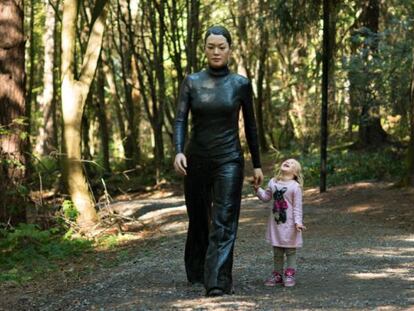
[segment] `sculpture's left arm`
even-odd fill
[[[251,83],[248,81],[241,86],[241,93],[242,109],[244,121],[245,133],[251,156],[254,168],[261,168],[259,145],[258,139],[256,122],[255,118],[253,102],[253,92]]]

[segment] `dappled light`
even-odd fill
[[[399,268],[401,269],[385,269],[385,271],[372,272],[368,272],[364,273],[364,272],[350,274],[350,276],[354,277],[358,279],[366,280],[377,279],[388,279],[392,277],[395,278],[400,278],[403,280],[410,281],[414,281],[414,277],[410,276],[410,272],[408,268],[404,269]]]
[[[411,305],[410,295],[414,278],[412,263],[414,259],[414,237],[389,223],[383,224],[349,210],[347,201],[337,201],[335,197],[343,195],[344,187],[336,187],[327,194],[319,195],[311,189],[305,193],[305,223],[309,228],[304,235],[304,246],[299,252],[299,267],[296,288],[265,288],[262,282],[271,270],[271,250],[263,237],[269,212],[255,197],[249,195],[243,200],[234,260],[234,295],[215,298],[204,298],[205,290],[202,285],[192,285],[187,282],[183,263],[184,245],[188,223],[182,196],[119,202],[113,204],[114,210],[121,214],[135,215],[141,220],[146,219],[145,225],[120,235],[118,245],[106,240],[98,250],[99,266],[105,265],[104,257],[120,258],[113,265],[108,276],[108,270],[101,268],[92,275],[87,276],[80,290],[93,294],[77,299],[78,289],[71,289],[49,306],[56,307],[69,303],[79,307],[83,305],[118,309],[127,308],[229,310],[271,309],[280,304],[293,309],[307,309],[320,308],[337,309],[341,306],[358,309],[368,306],[380,310]],[[383,186],[370,183],[347,188],[347,200],[354,202],[365,200],[367,205],[379,208],[374,197],[361,196],[360,189],[377,189]],[[398,198],[402,204],[410,201],[402,192]],[[313,196],[322,197],[322,204]],[[124,223],[126,229],[134,224]],[[381,191],[386,195],[388,190]],[[341,215],[345,217],[331,217]]]
[[[299,0],[237,0],[219,1],[185,0],[9,0],[0,2],[0,310],[122,310],[412,310],[414,303],[414,6],[412,0],[313,1]]]

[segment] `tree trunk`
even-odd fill
[[[155,144],[154,152],[156,168],[156,182],[159,183],[161,179],[160,178],[162,167],[164,160],[164,150],[163,133],[165,101],[166,94],[165,91],[165,84],[164,61],[164,40],[165,32],[162,26],[163,21],[164,17],[164,0],[160,0],[160,8],[158,11],[159,16],[158,17],[159,21],[158,22],[160,26],[158,38],[158,45],[154,47],[155,66],[158,88],[157,96],[158,100],[157,114],[155,118],[154,136]]]
[[[327,156],[328,134],[328,125],[329,87],[329,71],[330,63],[332,52],[330,49],[333,45],[329,42],[331,37],[329,32],[330,30],[330,12],[331,14],[330,1],[332,0],[323,0],[323,48],[322,91],[322,98],[321,121],[321,139],[320,152],[321,156],[320,167],[320,192],[326,192],[326,178],[327,173],[326,169],[327,165]]]
[[[137,69],[137,60],[135,56],[136,55],[132,55],[131,60],[131,76],[132,90],[131,92],[132,102],[134,105],[134,119],[132,124],[134,131],[135,143],[135,147],[134,151],[136,154],[135,156],[137,165],[140,161],[141,157],[141,147],[139,139],[140,135],[140,125],[142,116],[141,101],[141,92],[140,90]]]
[[[89,133],[90,133],[91,124],[93,121],[92,119],[94,115],[93,111],[91,111],[93,103],[93,99],[92,97],[94,90],[94,84],[91,85],[91,90],[88,94],[85,102],[83,111],[82,115],[81,128],[81,134],[82,138],[81,147],[81,154],[82,160],[88,161],[92,160],[91,146],[90,137]],[[85,166],[86,170],[87,177],[91,172],[91,168],[87,161]]]
[[[122,112],[120,100],[118,93],[113,70],[114,67],[111,61],[111,69],[107,62],[107,58],[105,53],[101,54],[103,65],[103,69],[105,76],[106,81],[109,87],[109,93],[111,96],[111,102],[108,106],[114,106],[116,118],[119,129],[120,136],[123,148],[124,155],[125,157],[125,151],[127,147],[126,142],[126,131],[123,117]]]
[[[411,103],[410,112],[410,141],[407,156],[408,168],[405,182],[403,183],[410,186],[414,186],[414,62],[413,60],[412,71],[410,90],[410,105]],[[414,48],[413,50],[413,57],[414,55]]]
[[[200,0],[186,0],[187,6],[187,41],[187,73],[195,72],[199,70],[198,66],[197,55],[197,48],[199,43],[200,33],[200,23],[199,18],[200,4]]]
[[[328,109],[330,113],[330,125],[334,128],[340,128],[341,118],[340,113],[340,109],[336,102],[336,94],[335,71],[336,45],[336,27],[338,11],[338,0],[330,0],[329,32],[329,55],[330,60],[329,71],[328,73],[329,77],[328,99],[329,105]]]
[[[55,42],[54,37],[56,24],[55,11],[49,0],[44,0],[46,9],[45,16],[45,31],[43,36],[44,52],[43,92],[39,99],[39,109],[43,117],[43,123],[40,125],[37,137],[36,152],[43,156],[57,149],[54,130],[55,126],[54,109],[55,111],[54,98],[55,91],[54,88],[54,70]]]
[[[64,140],[63,141],[66,153],[64,164],[64,170],[69,193],[76,209],[79,213],[77,220],[79,226],[86,231],[92,227],[97,221],[97,214],[94,206],[94,202],[88,186],[81,161],[81,129],[82,117],[86,100],[96,68],[101,48],[105,24],[106,10],[105,11],[106,0],[98,1],[95,6],[91,24],[92,25],[80,73],[79,80],[75,80],[75,47],[78,0],[66,0],[63,5],[62,36],[62,104]]]
[[[166,95],[164,65],[164,47],[165,27],[163,27],[165,10],[165,0],[158,2],[151,0],[145,3],[145,8],[149,10],[146,15],[147,20],[143,20],[140,26],[142,41],[143,57],[136,52],[135,55],[139,61],[139,68],[137,70],[144,107],[151,125],[154,145],[153,150],[156,172],[156,183],[160,181],[161,172],[164,160],[164,150],[163,133]],[[146,22],[150,29],[157,29],[158,31],[153,31],[148,34],[149,38],[149,46],[147,46],[144,38],[146,34],[144,32]]]
[[[349,104],[348,115],[349,119],[347,133],[349,139],[353,140],[353,132],[354,126],[358,124],[358,108],[359,104],[358,102],[359,98],[358,93],[358,88],[356,85],[356,74],[350,70],[348,70],[348,79],[350,84],[349,87]],[[351,55],[355,55],[357,52],[357,43],[352,40],[350,49]]]
[[[101,147],[103,159],[103,166],[106,173],[110,173],[111,169],[109,159],[109,134],[107,118],[106,114],[105,93],[105,78],[102,66],[102,61],[99,67],[97,77],[97,111],[99,122],[99,131],[101,138]]]
[[[36,53],[35,51],[34,28],[35,12],[34,5],[34,1],[31,1],[30,6],[30,46],[29,53],[30,71],[28,76],[26,72],[24,74],[26,81],[28,78],[28,84],[25,80],[26,93],[25,108],[25,126],[26,140],[28,140],[24,144],[24,149],[23,153],[25,158],[25,173],[26,177],[30,176],[33,170],[31,158],[32,151],[32,147],[30,143],[31,125],[32,100],[34,81],[36,63],[35,58]],[[24,6],[24,0],[21,5]],[[27,210],[27,213],[30,213],[30,210]],[[20,0],[16,0],[16,2],[20,2]]]
[[[359,143],[360,147],[377,148],[387,140],[387,134],[383,129],[381,125],[381,120],[379,114],[379,105],[372,94],[376,91],[371,89],[371,81],[368,80],[365,84],[364,96],[360,118],[359,127]],[[365,0],[364,3],[363,12],[361,16],[363,25],[370,30],[374,34],[378,33],[379,25],[380,4],[378,0]],[[369,49],[373,58],[377,57],[378,43],[377,39],[375,38],[370,45],[364,48]],[[365,76],[369,77],[370,73],[368,70],[368,52],[364,59],[365,63]]]
[[[133,52],[130,47],[126,46],[126,43],[132,41],[124,40],[125,32],[121,25],[122,20],[126,23],[132,22],[129,18],[129,6],[127,10],[123,10],[120,2],[118,0],[118,26],[119,48],[121,61],[122,79],[125,97],[125,117],[127,121],[127,125],[125,128],[125,149],[126,167],[129,169],[134,169],[139,162],[139,158],[138,139],[136,130],[137,128],[135,121],[136,121],[136,111],[132,95],[133,91],[131,67],[132,65],[132,56]],[[122,3],[123,7],[129,4],[127,3]],[[127,15],[128,19],[125,19]]]
[[[25,220],[25,212],[24,195],[20,192],[25,176],[25,171],[26,159],[24,155],[27,133],[25,130],[26,109],[25,102],[25,42],[23,21],[24,15],[23,1],[19,0],[6,0],[0,2],[0,114],[0,180],[2,187],[2,191],[0,191],[0,222],[6,223],[9,221],[16,223]]]
[[[264,90],[264,82],[266,66],[266,61],[268,54],[268,32],[266,28],[266,19],[262,17],[258,22],[259,26],[260,39],[261,47],[259,55],[258,63],[257,84],[257,96],[256,111],[257,117],[258,135],[260,147],[262,152],[267,152],[269,148],[268,147],[265,136],[265,129],[263,113],[264,108],[264,104],[265,98],[263,88]],[[265,7],[264,0],[259,0],[259,12],[265,12]]]
[[[236,18],[234,18],[234,23],[238,33],[238,37],[240,38],[240,60],[238,66],[239,66],[238,71],[243,74],[245,73],[246,77],[251,80],[252,76],[250,68],[250,64],[248,56],[249,51],[248,46],[248,24],[247,26],[248,21],[248,17],[244,14],[237,14]],[[248,7],[249,1],[245,0],[237,0],[237,6],[238,12],[248,12]]]

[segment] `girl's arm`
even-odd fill
[[[302,201],[302,191],[301,186],[297,185],[294,190],[293,195],[293,215],[295,224],[297,228],[304,228],[303,224],[303,220]]]
[[[272,197],[272,190],[270,188],[266,188],[266,190],[262,189],[264,188],[259,187],[256,194],[257,194],[257,196],[261,201],[266,202],[270,201]]]
[[[256,193],[257,196],[261,201],[266,202],[270,201],[272,198],[273,193],[272,188],[272,180],[270,180],[266,189],[266,190],[260,187],[257,188]]]

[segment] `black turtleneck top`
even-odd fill
[[[242,109],[244,121],[245,132],[254,168],[261,168],[256,125],[252,97],[252,86],[248,79],[240,75],[231,73],[227,67],[216,69],[209,67],[205,70],[187,76],[183,81],[181,86],[174,128],[174,140],[176,153],[184,152],[185,136],[187,129],[188,114],[191,110],[192,119],[191,136],[185,151],[186,155],[193,155],[205,157],[220,157],[235,154],[241,155],[241,147],[239,137],[239,128],[238,124],[240,107]]]

